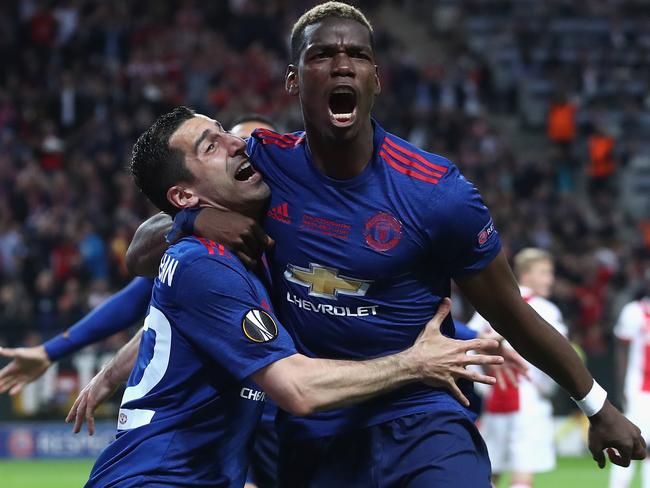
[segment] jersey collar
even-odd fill
[[[327,185],[342,188],[349,188],[364,183],[371,177],[374,170],[379,163],[379,150],[386,135],[385,131],[377,122],[374,118],[370,118],[373,128],[373,152],[369,163],[360,174],[350,179],[344,180],[339,180],[331,178],[323,174],[313,163],[310,149],[308,144],[304,144],[306,157],[310,169],[317,177]]]

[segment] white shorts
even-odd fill
[[[487,446],[492,466],[492,472],[499,473],[510,471],[529,473],[539,473],[554,470],[556,461],[554,442],[554,429],[552,416],[544,414],[534,415],[526,415],[519,412],[503,414],[495,414],[487,413],[482,416],[479,427]]]

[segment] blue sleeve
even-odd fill
[[[246,153],[250,156],[248,157],[252,157],[257,147],[258,142],[255,137],[251,136],[247,138],[246,139],[247,148]]]
[[[152,279],[137,277],[131,281],[128,285],[97,307],[67,330],[43,344],[50,359],[54,361],[79,350],[88,345],[97,342],[131,326],[138,320],[145,316],[151,296],[153,281]]]
[[[432,217],[439,221],[437,227],[440,234],[434,239],[435,244],[434,253],[444,257],[449,276],[453,278],[459,278],[485,268],[499,253],[501,249],[501,242],[491,216],[476,187],[462,176],[456,167],[452,165],[448,176],[449,180],[445,184],[445,189],[440,195]]]
[[[259,166],[261,162],[261,158],[258,158],[257,152],[261,144],[257,137],[255,137],[255,130],[252,135],[246,139],[247,147],[246,153],[248,154],[251,162],[256,169],[256,170],[260,171]]]
[[[247,153],[254,168],[261,173],[266,180],[270,179],[275,180],[283,180],[281,167],[292,166],[291,162],[295,156],[294,150],[301,147],[299,143],[303,138],[300,132],[289,134],[280,134],[268,129],[259,128],[254,130],[252,134],[247,140]]]
[[[454,320],[455,331],[454,338],[460,340],[469,340],[477,338],[478,333],[468,327],[464,323]]]
[[[269,177],[268,171],[269,169],[268,154],[264,151],[262,146],[264,145],[260,136],[256,129],[251,136],[247,140],[247,154],[249,155],[250,161],[254,168],[261,173],[265,180]]]
[[[271,310],[266,310],[267,298],[258,294],[251,278],[217,258],[203,256],[184,267],[178,281],[176,300],[179,308],[177,324],[180,332],[187,340],[239,380],[249,377],[253,373],[280,359],[297,354],[292,339]]]

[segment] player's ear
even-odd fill
[[[199,204],[199,197],[191,190],[182,185],[174,185],[168,189],[166,196],[168,201],[175,207],[182,209],[193,207]]]
[[[375,85],[376,83],[375,95],[379,95],[381,92],[381,84],[379,76],[379,68],[376,64],[375,66]]]
[[[297,68],[294,64],[289,64],[285,76],[285,88],[288,94],[292,96],[297,96],[299,91],[298,88],[298,83]]]

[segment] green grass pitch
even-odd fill
[[[70,461],[66,460],[54,461],[27,460],[23,461],[0,461],[0,487],[5,488],[73,488],[82,487],[87,479],[94,460],[89,460]]]
[[[0,461],[0,487],[5,488],[74,488],[83,486],[92,465],[92,460],[80,461]],[[559,460],[557,470],[547,474],[539,475],[535,484],[535,488],[607,488],[608,469],[600,471],[590,458],[563,458]],[[640,488],[638,469],[637,474],[631,488]],[[507,480],[504,479],[499,488],[507,488]]]
[[[534,488],[608,488],[609,466],[602,470],[599,469],[594,461],[589,457],[560,458],[555,471],[537,476],[535,481]],[[639,466],[634,466],[637,471],[637,475],[629,488],[640,488],[640,480],[638,474]],[[498,488],[505,488],[509,487],[505,478],[498,486]]]

